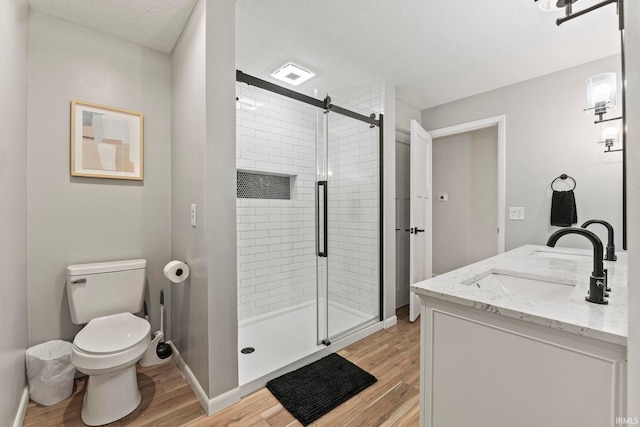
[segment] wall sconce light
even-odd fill
[[[557,4],[556,0],[536,0],[540,9],[546,11],[556,11],[560,9],[557,5]]]
[[[586,81],[586,98],[587,104],[584,111],[593,111],[595,115],[599,116],[598,122],[603,120],[602,116],[608,112],[608,110],[616,108],[617,93],[616,78],[616,73],[604,73],[593,76]]]
[[[535,0],[538,4],[541,10],[548,11],[556,11],[562,9],[566,9],[567,7],[571,8],[571,5],[579,0]],[[570,8],[567,12],[568,14],[572,12]]]
[[[601,133],[601,139],[600,143],[604,144],[606,148],[605,152],[615,152],[622,151],[622,149],[612,149],[612,147],[620,141],[620,127],[618,122],[610,122],[603,126]]]

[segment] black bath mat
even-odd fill
[[[292,372],[283,375],[268,382],[266,386],[285,408],[305,426],[319,418],[368,387],[377,381],[375,377],[337,354],[330,355]]]

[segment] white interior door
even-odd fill
[[[432,274],[432,138],[415,120],[411,120],[411,127],[410,194],[410,283],[413,284],[431,278]],[[410,321],[414,321],[418,317],[420,308],[420,299],[414,292],[410,292]]]

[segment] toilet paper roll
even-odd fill
[[[187,279],[190,273],[188,265],[186,263],[176,260],[172,260],[164,267],[163,272],[165,276],[169,280],[174,283],[180,283]]]

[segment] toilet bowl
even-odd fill
[[[84,423],[91,426],[103,425],[117,420],[132,412],[140,403],[141,397],[137,384],[135,364],[140,360],[150,343],[150,325],[147,321],[128,312],[93,318],[76,336],[72,346],[71,362],[80,371],[89,376],[81,415]]]

